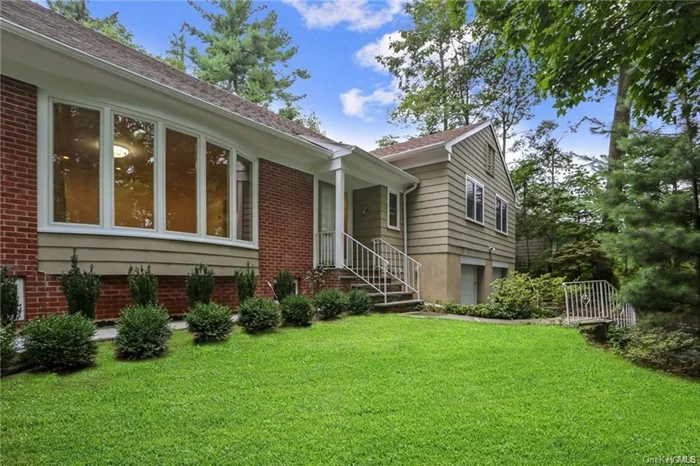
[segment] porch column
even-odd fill
[[[344,229],[344,219],[345,215],[344,208],[345,208],[344,195],[345,191],[344,186],[345,176],[344,171],[341,167],[335,170],[335,268],[343,268],[344,262],[344,246],[345,242]]]

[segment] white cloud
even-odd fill
[[[371,42],[355,52],[354,57],[355,62],[361,67],[366,68],[371,68],[376,71],[381,72],[386,72],[386,68],[376,60],[377,55],[386,56],[394,55],[394,51],[390,47],[391,43],[402,39],[398,30],[384,35],[372,43]]]
[[[373,116],[382,109],[395,102],[401,94],[393,83],[391,86],[384,87],[376,89],[370,94],[366,95],[359,89],[353,88],[339,95],[343,109],[343,113],[347,116],[362,119],[366,121],[373,121]]]
[[[327,29],[346,22],[348,29],[355,31],[366,31],[376,29],[393,20],[402,10],[403,0],[388,0],[377,9],[377,1],[363,0],[343,0],[316,2],[309,0],[282,0],[296,9],[303,18],[307,27],[311,29],[318,28]]]

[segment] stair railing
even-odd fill
[[[420,272],[421,264],[391,244],[380,238],[376,238],[372,240],[374,252],[380,257],[385,259],[388,268],[387,273],[402,284],[405,292],[412,292],[416,294],[418,299],[420,299]]]
[[[387,303],[387,278],[389,266],[389,262],[374,251],[358,241],[343,231],[345,241],[345,259],[344,268],[351,272],[379,293],[383,295],[384,302]]]
[[[611,284],[605,280],[594,280],[590,281],[567,282],[563,283],[565,291],[566,317],[567,324],[577,320],[612,320],[617,326],[624,327],[636,325],[636,313],[634,308],[631,304],[620,301],[618,290]]]

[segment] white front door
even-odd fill
[[[460,304],[477,304],[477,277],[476,266],[472,265],[462,265],[461,270]]]

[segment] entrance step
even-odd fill
[[[371,286],[363,282],[361,283],[355,283],[351,285],[351,288],[355,289],[361,289],[371,294],[376,293],[376,290]],[[400,283],[391,283],[387,282],[387,292],[391,293],[392,292],[402,292],[404,288],[404,285]]]
[[[407,292],[403,290],[399,291],[386,292],[387,303],[402,301],[408,301],[413,300],[414,296],[413,292]],[[370,292],[369,294],[375,304],[384,304],[384,294],[375,292]]]
[[[411,312],[415,310],[415,306],[424,302],[422,300],[410,299],[412,300],[394,301],[395,302],[379,303],[375,304],[375,310],[378,312],[396,313]]]

